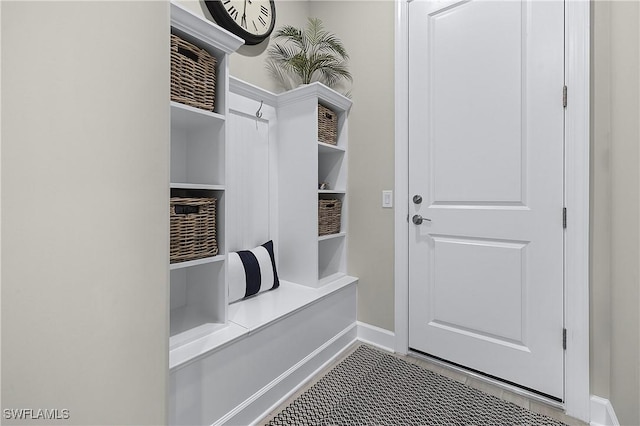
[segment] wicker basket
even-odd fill
[[[171,100],[184,104],[210,111],[214,111],[216,77],[216,58],[204,50],[199,48],[171,33]]]
[[[338,119],[337,114],[325,106],[318,104],[318,141],[321,142],[333,145],[337,145],[337,123]]]
[[[342,201],[338,199],[320,199],[318,202],[318,231],[320,236],[338,233],[340,232],[341,224],[341,215]]]
[[[216,237],[216,198],[193,198],[171,197],[170,202],[170,262],[174,263],[203,258],[214,256],[218,254],[218,247]]]

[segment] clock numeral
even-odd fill
[[[247,45],[252,45],[257,44],[267,39],[274,25],[276,12],[273,0],[206,0],[204,4],[211,14],[210,18],[214,19],[221,27],[242,38]]]
[[[236,10],[234,6],[232,6],[228,9],[227,9],[230,16],[235,20],[236,20],[239,14],[238,10]]]

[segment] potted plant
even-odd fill
[[[345,80],[353,81],[347,66],[347,61],[349,57],[343,44],[335,35],[325,30],[320,19],[316,18],[309,18],[307,27],[303,30],[292,26],[284,26],[278,29],[272,37],[275,42],[268,48],[268,57],[266,65],[270,72],[282,86],[286,90],[315,81],[319,81],[332,88]]]

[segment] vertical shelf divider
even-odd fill
[[[214,112],[171,101],[171,176],[170,189],[172,196],[189,197],[213,197],[217,198],[216,213],[216,231],[218,254],[208,258],[170,264],[170,350],[173,352],[198,339],[224,329],[227,323],[226,245],[225,238],[227,163],[225,144],[227,131],[226,119],[228,112],[227,100],[229,83],[228,56],[243,44],[242,40],[212,23],[194,14],[176,3],[170,2],[171,32],[186,41],[206,51],[217,59]]]

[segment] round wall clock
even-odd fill
[[[217,24],[229,31],[245,40],[245,44],[250,45],[258,44],[267,39],[273,30],[275,24],[276,14],[274,0],[208,0],[204,2]]]

